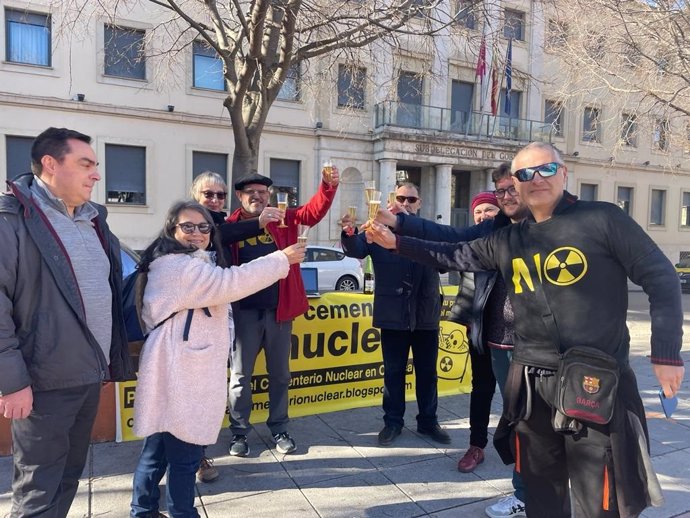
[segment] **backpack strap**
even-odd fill
[[[192,319],[193,317],[194,309],[189,309],[187,315],[183,335],[183,341],[188,341],[189,337],[189,333],[191,326]],[[202,309],[207,317],[211,317],[210,311],[207,306]]]

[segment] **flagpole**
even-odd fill
[[[505,66],[502,66],[502,70],[499,74],[500,79],[498,84],[497,101],[497,112],[494,116],[493,125],[491,135],[493,137],[495,133],[495,127],[498,117],[500,117],[500,111],[501,89],[505,75]],[[509,46],[511,41],[509,40]]]

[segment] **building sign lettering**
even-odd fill
[[[415,144],[415,152],[419,154],[451,156],[463,158],[470,158],[486,160],[502,160],[500,161],[510,160],[514,157],[514,153],[510,152],[482,149],[454,146],[433,144],[421,143]]]

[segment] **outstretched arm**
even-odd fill
[[[399,254],[420,263],[440,269],[463,271],[472,271],[495,270],[499,268],[494,256],[493,241],[489,238],[479,239],[469,243],[462,242],[456,243],[435,242],[404,236],[396,236],[386,226],[375,223],[366,230],[367,240],[389,249],[397,250]]]

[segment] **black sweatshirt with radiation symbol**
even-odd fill
[[[595,347],[617,358],[620,365],[627,365],[629,352],[629,333],[626,323],[628,300],[627,278],[641,286],[649,296],[652,330],[651,363],[671,365],[684,365],[680,356],[683,317],[679,279],[672,264],[639,225],[614,204],[603,202],[585,202],[566,192],[550,218],[538,224],[533,218],[503,228],[484,238],[467,243],[438,243],[400,236],[397,243],[400,254],[432,266],[461,271],[499,270],[503,275],[515,315],[516,345],[513,357],[519,363],[550,369],[557,369],[558,354],[554,338],[541,317],[549,311],[537,290],[541,289],[547,300],[558,330],[561,352],[573,346]]]

